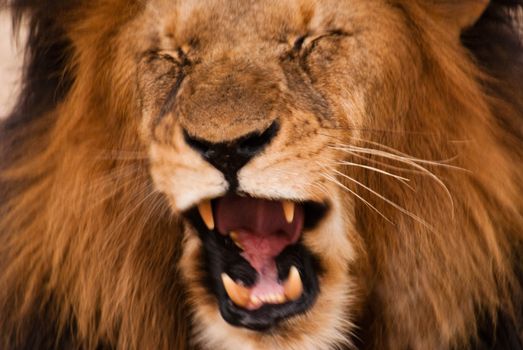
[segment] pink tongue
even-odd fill
[[[232,231],[236,232],[238,236],[237,240],[243,248],[242,256],[249,261],[252,267],[256,269],[260,276],[260,280],[277,280],[276,266],[274,259],[288,246],[297,242],[301,234],[304,220],[303,209],[300,205],[296,205],[293,222],[287,223],[285,218],[281,201],[275,201],[230,195],[218,199],[215,206],[215,217],[218,231],[223,235],[227,235]]]

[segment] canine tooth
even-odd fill
[[[230,237],[232,241],[233,241],[236,246],[242,250],[244,250],[244,248],[240,242],[239,241],[238,233],[234,231],[231,231],[230,233]]]
[[[295,207],[295,203],[291,201],[285,200],[281,202],[283,203],[282,204],[284,213],[286,220],[288,223],[292,223],[292,222],[294,218]]]
[[[300,298],[303,292],[303,286],[301,278],[298,269],[293,265],[290,269],[288,278],[284,283],[284,293],[286,298],[291,301],[294,301]]]
[[[198,205],[198,209],[201,216],[205,224],[209,230],[213,230],[215,226],[213,214],[210,200],[204,200]]]
[[[230,298],[233,302],[235,304],[241,307],[245,307],[251,299],[250,292],[247,288],[240,285],[233,281],[226,273],[222,273],[221,278],[226,292]]]
[[[277,298],[277,302],[280,304],[283,304],[286,300],[285,295],[283,294],[279,294]]]

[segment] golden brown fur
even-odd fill
[[[520,286],[515,272],[523,239],[521,130],[504,130],[503,125],[521,126],[521,111],[486,88],[499,83],[480,67],[458,38],[462,29],[475,23],[486,3],[474,1],[457,6],[441,1],[310,1],[270,2],[253,12],[247,2],[206,1],[198,7],[189,2],[112,0],[75,2],[53,19],[67,41],[69,58],[61,73],[75,77],[64,97],[31,123],[3,127],[0,172],[0,302],[0,348],[57,348],[180,349],[188,348],[315,349],[348,346],[377,349],[440,349],[464,347],[475,339],[482,321],[506,314],[517,326]],[[283,118],[281,131],[274,143],[239,174],[240,187],[252,195],[279,198],[330,200],[333,208],[322,224],[304,237],[305,243],[320,259],[324,270],[319,299],[310,312],[287,321],[271,333],[257,333],[230,326],[220,318],[214,297],[201,285],[200,241],[179,213],[203,199],[223,194],[225,180],[182,141],[181,127],[212,141],[230,140],[253,130],[263,130],[275,118]],[[171,91],[174,81],[170,60],[180,60],[178,47],[199,64],[190,70],[177,95],[182,101],[163,114],[161,103]],[[293,53],[287,42],[308,31],[321,37],[327,28],[340,31],[317,41],[304,67],[294,63]]]

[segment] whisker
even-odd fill
[[[424,172],[412,169],[399,167],[400,166],[395,166],[391,164],[379,161],[379,160],[368,158],[360,154],[355,153],[348,150],[345,152],[348,153],[352,156],[365,161],[380,165],[389,169],[397,171],[404,172],[412,174],[420,174],[424,175]]]
[[[122,183],[118,186],[111,188],[111,190],[107,191],[100,197],[96,197],[95,200],[91,201],[90,204],[90,208],[94,208],[102,204],[113,197],[125,188],[130,186],[134,183],[134,179],[130,179]]]
[[[415,162],[424,164],[428,164],[436,166],[444,167],[462,171],[471,172],[470,170],[458,166],[447,164],[457,159],[458,155],[442,160],[428,160],[419,158],[409,155],[394,148],[375,141],[368,140],[357,137],[350,135],[346,136],[358,141],[363,142],[380,147],[395,155],[410,159]],[[343,148],[370,149],[354,145],[348,145],[340,142],[341,138],[334,135],[324,134],[326,133],[321,133],[321,135],[331,138],[335,139],[337,143],[333,143],[329,148]]]
[[[126,166],[122,166],[111,170],[105,174],[94,179],[92,181],[90,185],[94,185],[108,181],[113,180],[117,180],[129,176],[138,172],[144,168],[132,165],[128,165]]]
[[[357,184],[392,206],[401,212],[422,224],[428,228],[434,231],[434,228],[421,218],[413,213],[407,210],[401,206],[387,198],[371,188],[362,183],[343,173],[333,168],[330,169],[330,170],[352,182]]]
[[[136,203],[132,209],[128,210],[122,219],[116,224],[115,229],[119,229],[123,225],[128,222],[128,221],[133,214],[147,201],[153,196],[156,195],[156,191],[152,188],[150,186],[146,186],[146,187],[142,189],[135,195],[135,199],[140,199],[138,198],[143,197]]]
[[[141,171],[141,168],[128,166],[130,167],[122,167],[96,179],[89,185],[89,195],[94,197],[89,201],[91,207],[95,207],[101,204],[116,194],[120,191],[138,181],[142,181],[147,179],[147,175]],[[102,197],[97,195],[102,192]]]
[[[166,203],[162,201],[159,197],[156,197],[153,202],[152,205],[149,206],[147,211],[146,212],[145,217],[153,217],[153,214],[158,217],[161,216],[167,212],[168,212],[169,208],[166,204]],[[154,189],[152,193],[156,192]]]
[[[339,132],[337,133],[342,133],[347,136],[351,135],[346,133],[351,132],[356,132],[372,134],[380,134],[378,135],[387,134],[417,136],[423,137],[426,136],[431,136],[435,134],[432,132],[424,131],[402,130],[379,129],[377,128],[366,128],[360,127],[350,126],[348,127],[341,127],[325,128],[325,130],[330,131]],[[325,136],[334,136],[326,134]]]
[[[323,193],[328,199],[331,195],[328,190],[328,188],[323,184],[318,182],[314,182],[310,184],[312,187],[317,189],[322,193]]]
[[[468,170],[454,165],[446,164],[448,162],[455,160],[457,156],[441,161],[436,161],[426,160],[414,157],[406,154],[399,151],[395,150],[396,153],[386,152],[386,151],[367,148],[357,146],[349,145],[341,145],[336,145],[330,146],[328,147],[340,150],[349,149],[356,151],[364,151],[371,150],[377,152],[382,152],[391,156],[398,157],[397,161],[401,159],[405,160],[409,160],[415,163],[427,164],[435,166],[443,167],[463,171],[468,171]],[[385,146],[381,146],[385,148],[391,148],[386,146]],[[389,158],[392,159],[397,159],[395,158]]]
[[[329,175],[325,174],[321,174],[319,175],[323,177],[349,192],[353,195],[359,199],[365,204],[372,209],[383,218],[390,223],[394,225],[394,223],[389,219],[374,206],[369,202],[361,196],[343,184],[333,177]]]
[[[384,149],[395,154],[400,155],[411,158],[415,158],[403,152],[402,152],[397,149],[383,144],[378,142],[364,139],[356,137],[357,136],[349,136],[349,137],[358,141],[366,143],[383,148]],[[435,161],[435,162],[442,163],[447,163],[453,161],[457,159],[457,155],[450,158],[442,160]]]
[[[98,189],[105,190],[110,190],[115,189],[121,187],[121,185],[131,181],[136,178],[137,179],[144,177],[145,175],[141,173],[138,169],[120,169],[120,170],[103,176],[99,178],[92,181],[89,185],[89,192],[96,194]]]
[[[388,176],[392,177],[398,180],[404,184],[409,188],[412,190],[415,190],[407,183],[411,180],[410,179],[403,177],[399,175],[395,174],[370,166],[352,162],[346,161],[337,161],[331,163],[334,164],[345,165],[363,168],[369,170]]]
[[[437,176],[433,173],[424,167],[409,158],[389,153],[384,151],[364,148],[356,147],[334,147],[334,148],[344,152],[352,153],[353,152],[374,155],[398,161],[409,165],[419,170],[431,178],[439,184],[446,193],[451,203],[452,213],[454,213],[454,202],[450,191],[443,181]]]

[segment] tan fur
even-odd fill
[[[485,79],[446,21],[456,10],[422,1],[270,1],[253,8],[248,1],[148,1],[99,0],[78,7],[62,20],[75,49],[70,68],[77,77],[66,99],[41,122],[54,124],[44,134],[23,144],[28,154],[0,174],[2,182],[31,181],[7,203],[1,203],[0,231],[17,233],[0,236],[0,310],[6,310],[0,328],[7,330],[1,348],[9,348],[31,313],[49,300],[60,327],[76,324],[75,341],[87,350],[106,343],[121,349],[180,349],[198,347],[206,349],[324,349],[349,345],[358,319],[368,312],[374,320],[368,325],[369,349],[442,349],[462,346],[476,335],[478,309],[494,316],[498,309],[511,310],[511,301],[519,292],[511,264],[516,244],[523,239],[521,157],[515,150],[522,144],[509,140],[496,123],[493,111],[502,107],[517,117],[507,104],[485,94],[479,82]],[[330,201],[331,211],[318,227],[304,235],[305,245],[318,257],[325,271],[320,280],[321,293],[309,313],[291,318],[269,333],[257,333],[228,325],[219,315],[215,297],[204,288],[200,240],[178,214],[205,199],[223,195],[228,188],[224,177],[186,144],[180,129],[214,142],[229,141],[249,132],[263,130],[275,119],[281,120],[281,131],[268,148],[239,172],[239,189],[258,197]],[[170,59],[148,62],[148,52],[154,48],[177,60],[179,46],[195,64],[187,69],[174,108],[158,119],[163,101],[174,84]],[[308,46],[317,39],[307,61],[307,71],[289,57],[294,37],[309,33]],[[387,175],[357,165],[371,166],[409,179],[407,184]],[[473,19],[451,18],[453,24],[469,25]],[[347,176],[387,198],[380,198]]]

